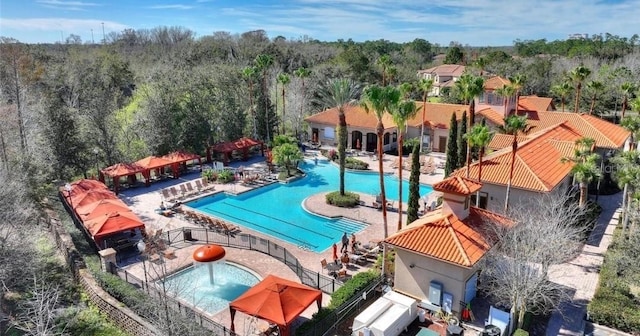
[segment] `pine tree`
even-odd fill
[[[415,145],[413,149],[412,156],[412,161],[410,177],[409,182],[409,193],[407,213],[407,225],[418,219],[419,201],[420,196],[419,191],[420,161],[419,163],[420,149],[419,145]]]
[[[465,166],[466,162],[467,152],[467,142],[464,136],[467,132],[467,113],[465,110],[460,121],[460,125],[458,131],[457,138],[458,150],[456,167],[454,168],[459,168]]]
[[[445,171],[445,177],[448,177],[453,170],[455,170],[456,166],[458,162],[458,153],[457,138],[458,132],[457,127],[458,125],[455,112],[451,117],[448,140],[446,156]]]

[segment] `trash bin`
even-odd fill
[[[425,315],[426,313],[424,309],[420,309],[418,312],[418,318],[420,323],[424,323],[425,321]]]
[[[185,242],[186,241],[192,241],[193,239],[192,235],[192,231],[189,229],[184,229],[183,233]]]

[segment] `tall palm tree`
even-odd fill
[[[485,148],[489,143],[492,137],[492,134],[489,130],[487,126],[479,125],[475,125],[464,137],[471,146],[479,147],[478,177],[478,182],[482,183],[482,161],[484,154]],[[476,206],[479,207],[480,203],[480,191],[478,190],[476,197]]]
[[[640,152],[636,150],[630,150],[632,151],[619,152],[615,157],[611,158],[611,161],[616,167],[614,174],[619,186],[624,188],[623,195],[623,201],[622,206],[624,215],[622,228],[623,232],[627,229],[631,207],[632,196],[637,192],[639,185],[638,181],[640,181]]]
[[[253,87],[256,79],[257,71],[256,66],[248,66],[243,69],[242,73],[243,77],[247,83],[249,92],[250,113],[252,117],[253,131],[253,138],[257,140],[257,124],[254,104],[253,103],[253,96],[254,98]]]
[[[404,100],[396,104],[390,106],[391,110],[391,114],[395,125],[396,125],[398,134],[398,152],[399,162],[398,166],[399,190],[398,210],[399,216],[397,230],[402,229],[402,181],[402,173],[404,169],[403,162],[403,155],[404,133],[407,127],[407,121],[415,116],[417,112],[415,101],[411,100]]]
[[[281,84],[282,88],[281,94],[282,96],[283,105],[282,114],[282,134],[286,134],[285,123],[286,125],[285,118],[285,112],[286,108],[285,93],[286,87],[290,82],[290,76],[286,73],[280,73],[277,78],[277,81]]]
[[[345,148],[347,140],[347,125],[345,113],[345,109],[349,106],[356,104],[356,100],[360,94],[360,85],[349,79],[344,78],[332,79],[325,82],[321,85],[317,94],[318,104],[325,107],[333,107],[337,109],[339,118],[337,127],[338,129],[338,148],[337,148],[339,159],[339,180],[340,188],[339,192],[341,196],[345,195],[344,179],[346,158],[345,155]]]
[[[509,77],[509,81],[511,82],[511,86],[514,88],[515,92],[515,114],[518,115],[518,110],[520,94],[522,90],[524,87],[526,80],[526,75],[519,73],[511,77]]]
[[[560,98],[561,102],[561,106],[562,112],[565,112],[565,108],[566,98],[568,96],[572,89],[570,84],[566,81],[562,83],[555,85],[551,87],[551,93],[555,95]]]
[[[387,85],[387,77],[388,73],[387,71],[389,67],[390,67],[392,63],[391,58],[389,55],[385,54],[381,56],[376,60],[376,64],[381,67],[382,71],[382,85],[383,87]]]
[[[392,65],[388,67],[386,71],[387,79],[387,85],[391,85],[394,81],[394,80],[397,76],[398,72],[397,67],[396,67]]]
[[[433,87],[433,79],[423,79],[425,78],[419,80],[418,87],[422,94],[422,100],[423,104],[422,109],[422,114],[420,144],[420,153],[424,152],[423,151],[423,147],[424,127],[426,115],[426,105],[428,98],[429,94]]]
[[[634,94],[637,89],[636,85],[632,83],[628,82],[626,82],[621,85],[621,89],[623,96],[623,100],[621,112],[621,119],[624,119],[629,97],[630,97]]]
[[[405,100],[410,99],[411,94],[414,89],[413,83],[405,82],[399,85],[398,86],[399,91],[400,90],[402,98],[403,99]]]
[[[268,93],[267,84],[267,73],[274,61],[273,56],[268,54],[261,54],[256,57],[254,62],[256,67],[258,71],[262,72],[261,84],[262,96],[264,100],[265,113],[266,135],[267,139],[265,139],[268,143],[271,139],[270,130],[269,114],[269,110],[267,102]]]
[[[596,163],[598,161],[599,155],[594,153],[595,154],[590,154],[582,159],[583,161],[575,162],[571,170],[574,178],[580,185],[580,194],[579,207],[583,209],[586,204],[586,198],[588,186],[593,180],[599,178],[601,174],[600,170]]]
[[[593,114],[594,109],[596,101],[598,95],[604,91],[604,85],[602,82],[593,80],[587,83],[587,87],[591,92],[592,96],[591,97],[591,102],[589,111],[589,115]]]
[[[518,147],[518,142],[517,137],[519,132],[525,132],[528,128],[526,116],[510,115],[504,119],[503,131],[507,134],[513,135],[512,142],[512,146],[509,175],[506,191],[504,210],[505,214],[507,213],[509,205],[509,198],[512,184],[515,162],[516,155]]]
[[[498,96],[503,98],[503,102],[504,116],[508,116],[509,115],[508,106],[509,100],[513,97],[516,92],[516,88],[514,86],[510,85],[503,85],[502,87],[495,89],[494,93]],[[517,116],[517,111],[516,114]]]
[[[300,108],[300,119],[301,121],[304,115],[304,104],[306,96],[305,79],[309,77],[311,73],[311,71],[303,67],[301,67],[294,71],[294,73],[301,81],[302,94]],[[296,134],[297,135],[300,126],[296,126]]]
[[[397,104],[400,99],[400,93],[398,89],[390,86],[384,87],[376,85],[372,85],[365,88],[362,95],[361,105],[367,113],[373,111],[377,120],[376,132],[377,136],[377,150],[376,150],[378,165],[381,201],[382,207],[383,220],[384,238],[388,238],[387,216],[386,201],[386,195],[384,183],[384,176],[382,155],[383,151],[383,146],[384,126],[382,121],[384,114],[389,112],[389,106]]]
[[[475,123],[475,98],[483,92],[484,88],[484,78],[467,74],[463,74],[455,84],[462,100],[469,105],[469,128],[473,127]],[[469,168],[471,161],[471,151],[472,147],[468,144],[467,147],[467,179],[469,176]]]
[[[636,142],[640,135],[640,116],[628,116],[621,120],[621,126],[630,132],[630,146],[629,150],[636,150],[637,147]]]
[[[579,113],[579,108],[580,96],[582,88],[582,84],[587,77],[591,74],[591,70],[583,65],[579,65],[571,71],[569,75],[571,79],[575,85],[575,102],[574,113]]]

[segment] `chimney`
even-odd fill
[[[442,210],[444,214],[452,213],[461,220],[465,219],[469,216],[470,196],[471,195],[481,189],[482,185],[481,183],[461,177],[454,176],[446,179],[434,185],[433,189],[442,193],[443,195],[443,206]]]

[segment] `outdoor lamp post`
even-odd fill
[[[146,255],[145,253],[146,249],[146,245],[144,241],[140,239],[136,245],[136,246],[141,255],[141,256],[143,263],[144,281],[143,285],[143,289],[146,287],[148,293],[147,275],[146,266]]]
[[[92,149],[94,155],[96,168],[96,179],[98,179],[99,172],[98,159],[99,149],[96,147],[94,147],[93,150]]]

